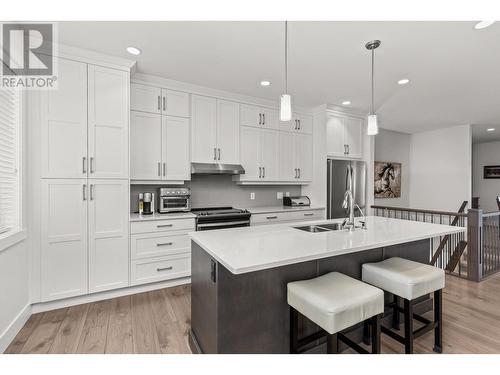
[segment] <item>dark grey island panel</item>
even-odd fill
[[[192,254],[191,321],[190,344],[193,352],[204,353],[289,353],[289,310],[287,302],[287,282],[311,278],[336,270],[357,279],[361,279],[361,267],[363,263],[380,261],[388,257],[398,256],[424,263],[429,262],[429,239],[413,242],[310,261],[236,275],[232,273],[214,259],[193,240],[192,245]],[[315,332],[318,327],[301,316],[299,336],[305,336]],[[432,308],[429,299],[425,297],[417,308],[421,312]],[[360,332],[352,332],[355,337],[361,338]]]

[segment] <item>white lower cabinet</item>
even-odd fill
[[[42,194],[41,217],[41,298],[43,302],[82,295],[95,292],[129,286],[129,260],[128,209],[129,205],[128,180],[66,179],[44,179],[41,183]]]
[[[129,285],[128,274],[129,257],[128,244],[128,180],[89,180],[89,279],[89,292],[96,292],[125,287]]]
[[[136,285],[190,276],[191,270],[190,266],[191,256],[191,243],[188,232],[195,230],[195,218],[185,218],[187,219],[163,220],[156,220],[136,221],[131,223],[131,285]]]

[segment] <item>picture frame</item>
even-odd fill
[[[500,165],[493,165],[491,166],[484,166],[484,176],[483,174],[484,179],[500,179]]]

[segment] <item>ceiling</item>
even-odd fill
[[[473,143],[500,142],[500,125],[490,124],[475,124],[472,128],[472,137]],[[495,129],[492,131],[488,131],[488,129]],[[499,152],[500,154],[500,149]]]
[[[375,104],[382,128],[410,133],[462,124],[500,124],[500,22],[484,30],[473,30],[474,22],[339,22],[295,21],[289,23],[289,90],[296,105],[312,107],[326,103],[340,105],[343,100],[350,100],[353,108],[368,111],[370,99],[370,53],[364,48],[365,42],[379,38],[383,45],[376,51],[375,70]],[[284,22],[243,22],[198,21],[194,22],[60,22],[59,27],[59,39],[62,43],[122,57],[132,58],[124,49],[128,46],[137,46],[143,51],[136,59],[139,72],[262,98],[276,100],[283,90],[284,80]],[[398,86],[397,80],[408,77],[411,81],[407,86]],[[260,80],[271,80],[271,86],[264,88],[259,85]]]

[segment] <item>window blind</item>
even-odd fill
[[[0,92],[0,237],[8,232],[18,230],[20,225],[19,219],[20,201],[19,161],[20,149],[19,135],[20,133],[20,96],[18,91],[13,89],[2,89]]]

